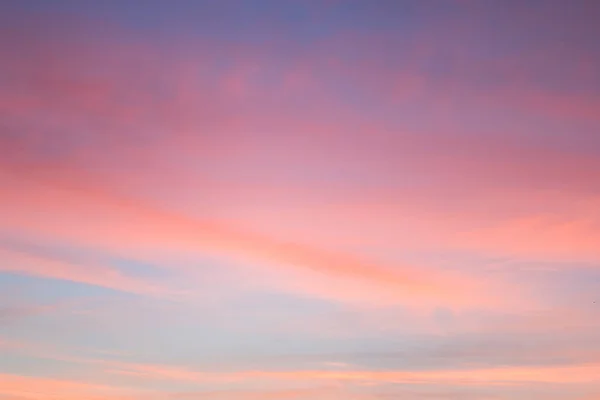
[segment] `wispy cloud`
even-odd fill
[[[48,278],[72,281],[87,284],[104,287],[127,292],[160,296],[176,295],[175,290],[161,287],[160,283],[152,283],[146,279],[126,276],[117,270],[90,260],[79,259],[27,243],[3,240],[0,244],[0,253],[4,260],[4,266],[0,268],[4,272],[18,273]]]

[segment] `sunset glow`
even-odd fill
[[[0,0],[0,365],[0,400],[589,400],[600,398],[600,1],[587,0]]]

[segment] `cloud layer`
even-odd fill
[[[242,1],[165,3],[62,1],[52,3],[8,1],[0,6],[0,266],[0,400],[271,399],[593,399],[599,392],[600,193],[600,78],[597,19],[600,9],[591,2],[403,1]]]

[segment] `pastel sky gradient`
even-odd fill
[[[0,400],[598,400],[600,394],[600,1],[585,0],[2,0],[0,8]]]

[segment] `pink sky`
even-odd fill
[[[597,43],[600,8],[593,1],[507,0],[456,1],[278,0],[168,1],[8,0],[0,8],[0,400],[287,399],[592,400],[600,397],[600,49]]]

